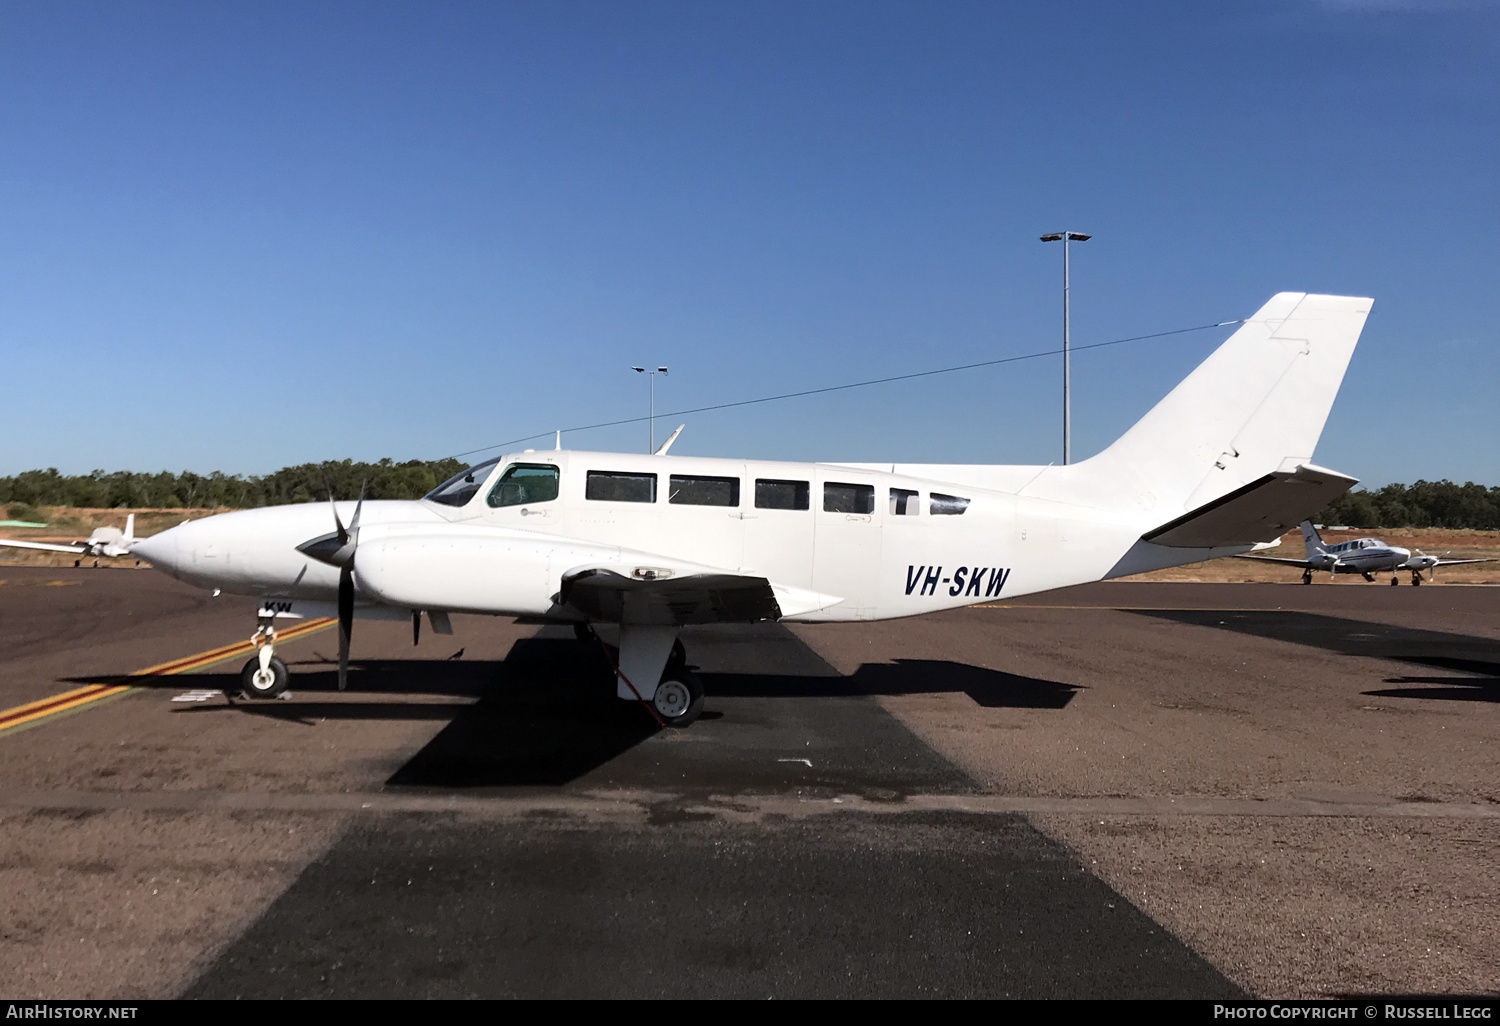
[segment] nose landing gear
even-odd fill
[[[284,661],[274,655],[274,644],[276,637],[274,621],[262,618],[251,640],[257,647],[257,652],[243,667],[240,674],[241,688],[246,697],[257,699],[289,698],[289,671]]]

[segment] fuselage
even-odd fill
[[[1139,538],[1143,527],[1130,516],[862,466],[567,451],[520,452],[472,469],[421,500],[363,502],[355,576],[361,604],[517,615],[566,617],[557,602],[558,583],[570,570],[583,565],[662,561],[765,578],[780,587],[812,596],[784,618],[808,621],[867,620],[906,616],[1030,593],[1106,577]],[[175,577],[202,586],[274,600],[333,601],[339,570],[303,555],[296,546],[334,529],[328,505],[310,503],[233,512],[190,522],[139,543],[135,552]],[[342,522],[350,523],[356,504],[338,503]]]
[[[1308,562],[1313,568],[1342,572],[1375,573],[1407,568],[1412,556],[1410,550],[1399,546],[1391,546],[1375,538],[1363,538],[1324,547],[1321,552],[1309,553]]]

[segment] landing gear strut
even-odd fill
[[[645,705],[663,726],[686,727],[696,720],[703,710],[704,692],[701,681],[688,663],[686,651],[675,626],[638,625],[621,625],[619,648],[603,645],[589,624],[575,624],[574,631],[579,640],[601,645],[615,670],[617,696],[628,701],[637,701]]]
[[[259,699],[289,697],[287,690],[290,682],[289,671],[284,661],[274,654],[275,631],[274,620],[262,617],[258,621],[257,629],[251,640],[257,647],[257,652],[243,667],[240,674],[241,687],[247,697]]]
[[[1420,571],[1413,571],[1411,584],[1414,586],[1419,586],[1423,583]]]
[[[1313,581],[1313,573],[1311,569],[1305,569],[1302,575],[1301,583],[1304,585],[1310,585]]]

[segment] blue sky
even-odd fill
[[[1500,336],[1492,306],[1500,277],[1500,8],[1493,4],[1289,0],[1233,3],[612,3],[49,3],[0,6],[0,472],[40,467],[259,472],[313,459],[435,458],[536,432],[645,413],[647,385],[630,364],[670,365],[656,392],[664,411],[1051,349],[1060,337],[1060,252],[1036,236],[1064,227],[1096,235],[1073,251],[1075,345],[1246,316],[1280,289],[1373,295],[1377,302],[1316,457],[1371,484],[1445,477],[1500,485]],[[1059,458],[1060,368],[1052,359],[692,417],[674,452],[788,459],[1045,462]],[[1077,355],[1074,365],[1075,458],[1104,447],[1229,333],[1222,328]],[[644,448],[646,427],[566,434],[571,448]]]

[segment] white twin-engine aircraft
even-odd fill
[[[1314,570],[1326,570],[1330,575],[1358,573],[1367,581],[1374,582],[1374,573],[1391,572],[1391,585],[1399,585],[1398,573],[1403,570],[1410,571],[1412,585],[1420,585],[1424,569],[1433,579],[1436,567],[1495,561],[1493,558],[1448,559],[1388,544],[1377,538],[1360,538],[1332,545],[1325,544],[1311,521],[1303,521],[1300,526],[1306,554],[1306,559],[1244,555],[1239,558],[1303,567],[1302,584],[1311,584]]]
[[[134,534],[134,514],[128,514],[124,531],[117,527],[107,526],[96,528],[86,540],[66,544],[0,539],[0,546],[74,553],[84,557],[117,557],[131,555],[138,540]]]
[[[181,581],[262,598],[258,638],[273,642],[275,616],[338,616],[340,626],[339,685],[346,681],[353,618],[409,618],[417,635],[423,611],[435,631],[448,633],[450,612],[519,616],[575,624],[582,637],[597,623],[618,624],[617,694],[649,705],[666,725],[687,725],[699,715],[704,695],[677,636],[684,625],[758,621],[819,622],[883,620],[986,602],[1264,548],[1356,482],[1309,462],[1371,305],[1370,299],[1283,292],[1272,299],[1120,439],[1090,460],[1065,466],[788,463],[674,456],[527,450],[473,466],[418,501],[370,501],[292,505],[227,513],[189,522],[137,543],[133,552]],[[288,686],[287,668],[266,642],[241,672],[247,695],[272,698]]]

